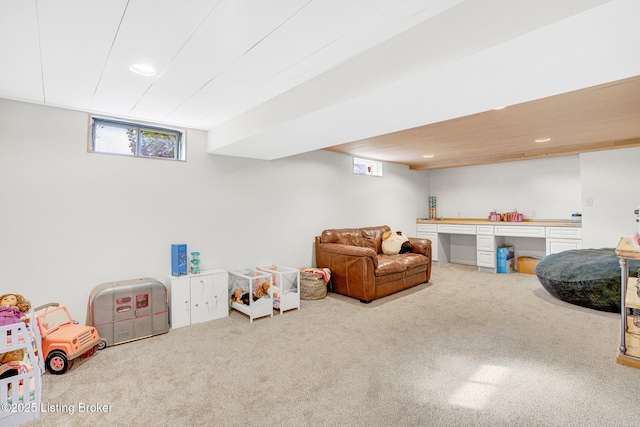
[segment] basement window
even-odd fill
[[[366,175],[383,177],[382,162],[371,160],[361,158],[353,157],[353,170],[354,174]]]
[[[177,160],[185,161],[185,150],[184,131],[173,129],[158,127],[152,125],[95,117],[91,117],[90,152],[138,157]]]

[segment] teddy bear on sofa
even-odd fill
[[[401,231],[388,231],[382,234],[382,250],[384,254],[391,255],[402,254],[411,252],[412,248],[408,237],[403,235]]]

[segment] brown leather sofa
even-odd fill
[[[375,227],[361,228],[329,229],[325,230],[315,238],[315,248],[316,266],[320,268],[329,268],[331,272],[331,285],[334,292],[356,298],[365,303],[429,281],[431,272],[431,240],[409,237],[413,252],[396,255],[387,255],[382,253],[382,234],[391,229],[387,225]]]

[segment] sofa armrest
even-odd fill
[[[341,255],[357,257],[366,257],[371,258],[374,268],[377,268],[378,264],[378,260],[376,252],[370,248],[356,246],[346,245],[334,243],[320,243],[320,248],[323,252]]]
[[[427,266],[426,275],[426,281],[429,282],[431,274],[432,258],[432,243],[430,239],[410,237],[409,240],[411,244],[413,253],[418,253],[427,256],[429,261]]]
[[[354,297],[367,302],[375,298],[375,271],[378,265],[378,256],[372,248],[332,243],[320,243],[320,236],[315,238],[316,258],[316,266],[320,268],[329,268],[331,272],[331,282],[332,290],[338,293]]]
[[[412,253],[417,253],[422,254],[430,258],[431,258],[431,246],[432,242],[428,239],[423,238],[409,237],[409,240],[411,244],[412,249]]]

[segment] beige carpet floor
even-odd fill
[[[81,363],[62,376],[43,375],[43,414],[25,426],[458,426],[640,426],[640,370],[616,364],[620,316],[574,306],[552,298],[539,284],[536,276],[516,273],[504,275],[477,272],[477,268],[451,264],[434,268],[431,282],[366,305],[356,300],[330,293],[324,300],[302,301],[302,309],[251,322],[243,315],[233,310],[227,318],[170,331],[166,334],[107,348]],[[92,405],[108,406],[108,412],[86,412]]]

